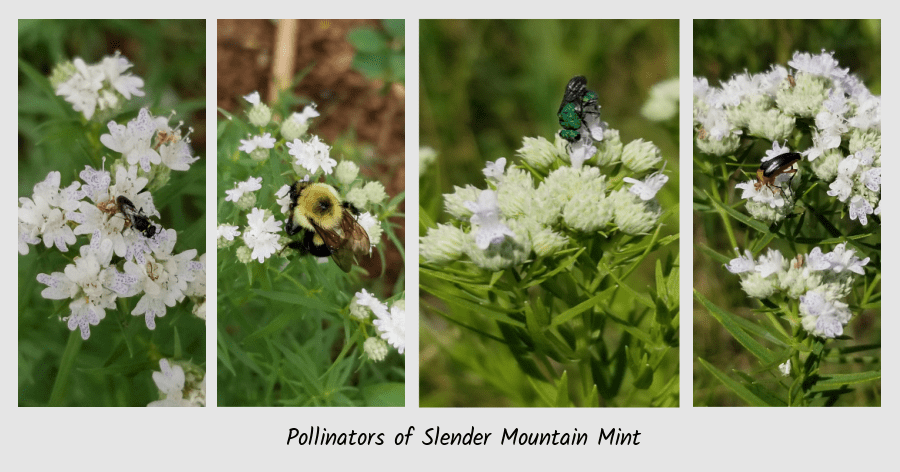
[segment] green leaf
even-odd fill
[[[815,383],[813,390],[838,387],[877,380],[881,378],[881,371],[872,371],[870,372],[865,372],[846,374],[821,375]]]
[[[368,53],[360,52],[353,58],[353,68],[360,72],[370,79],[381,79],[385,75],[385,71],[390,67],[388,63],[388,57],[386,53]]]
[[[609,297],[608,291],[616,287],[610,287],[610,289],[605,290],[599,294],[559,314],[552,320],[551,327],[556,327],[566,322],[587,310],[592,308]]]
[[[401,38],[405,36],[405,19],[385,19],[381,21],[386,32],[393,38]]]
[[[364,53],[377,53],[387,49],[387,44],[384,35],[370,27],[362,27],[350,31],[347,36],[348,42],[358,51]]]
[[[752,406],[776,406],[767,403],[740,383],[730,378],[725,374],[701,358],[698,358],[699,363],[704,367],[729,389]]]
[[[773,353],[763,346],[750,336],[740,325],[737,319],[738,317],[716,306],[702,295],[699,291],[694,290],[694,295],[709,311],[710,315],[720,322],[730,334],[764,364],[770,364],[774,359]]]
[[[361,389],[361,393],[366,406],[379,407],[401,407],[405,406],[405,384],[397,382],[388,382],[386,383],[376,384],[367,386]]]
[[[401,83],[405,82],[405,55],[401,53],[397,53],[391,55],[389,59],[389,64],[392,74],[396,81]]]
[[[708,192],[704,192],[718,210],[722,213],[728,214],[735,219],[760,232],[765,234],[770,232],[769,227],[763,223],[745,214],[739,212],[733,208],[724,205],[716,199],[709,196]]]
[[[569,398],[568,387],[567,372],[564,370],[561,376],[557,383],[555,407],[570,407],[574,406]]]

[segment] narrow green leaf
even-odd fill
[[[733,337],[764,364],[770,364],[774,359],[774,354],[750,336],[740,325],[737,321],[736,316],[716,306],[696,290],[694,290],[694,295],[708,310],[711,316],[718,320]]]
[[[747,402],[752,406],[773,406],[775,405],[770,405],[739,383],[730,378],[725,374],[701,358],[697,358],[700,364],[716,377],[719,381],[742,399]]]

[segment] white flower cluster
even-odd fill
[[[372,322],[383,340],[398,350],[398,353],[403,354],[405,350],[405,301],[401,299],[394,302],[389,309],[386,304],[381,302],[373,295],[364,289],[356,293],[350,304],[350,314],[358,319],[363,320],[368,318],[370,311],[377,318]],[[369,338],[364,344],[364,348],[368,356],[375,361],[381,361],[386,354],[383,343]]]
[[[144,96],[143,86],[144,82],[141,78],[126,72],[133,65],[117,51],[113,56],[104,57],[99,63],[88,65],[80,58],[76,58],[71,62],[60,65],[54,72],[51,81],[54,85],[56,95],[63,96],[66,101],[72,104],[74,110],[80,112],[89,120],[93,117],[96,110],[114,110],[120,108],[123,97],[127,101],[133,96]]]
[[[818,55],[796,52],[788,63],[792,71],[780,65],[773,65],[768,72],[758,74],[738,73],[719,87],[710,87],[705,78],[694,78],[694,122],[699,128],[696,145],[703,152],[718,156],[728,155],[738,148],[741,134],[765,138],[774,142],[773,150],[778,147],[777,143],[794,135],[796,119],[813,120],[811,146],[799,153],[810,161],[813,172],[819,179],[830,183],[829,195],[837,197],[847,204],[850,217],[866,224],[868,214],[880,214],[881,99],[870,92],[858,77],[839,67],[832,54],[824,51]],[[744,189],[743,197],[756,203],[747,207],[754,217],[770,221],[781,220],[789,208],[785,203],[783,193],[767,187],[751,191],[752,181],[738,185]],[[764,160],[774,156],[769,152]]]
[[[202,407],[206,405],[205,400],[206,391],[205,374],[200,368],[188,363],[170,365],[169,360],[161,358],[160,363],[161,372],[152,372],[152,377],[159,391],[161,399],[150,403],[147,407]]]
[[[546,177],[535,185],[534,174],[522,168],[513,166],[506,168],[506,158],[488,162],[484,171],[489,188],[481,190],[472,186],[456,187],[454,193],[444,195],[445,210],[462,224],[458,226],[440,224],[420,240],[420,254],[426,263],[444,264],[460,259],[464,254],[478,267],[493,271],[520,265],[534,255],[543,258],[557,253],[569,244],[569,234],[597,233],[616,230],[633,235],[648,233],[657,225],[661,211],[654,197],[668,179],[660,170],[640,180],[627,177],[623,179],[628,188],[621,183],[612,184],[596,165],[612,166],[619,164],[635,172],[645,172],[662,161],[659,149],[651,143],[637,140],[623,147],[616,131],[607,127],[597,147],[592,139],[581,139],[567,151],[565,142],[558,138],[554,144],[542,138],[525,138],[523,148],[518,151],[526,166],[548,172]]]
[[[749,296],[762,299],[767,298],[779,291],[800,302],[801,324],[805,330],[816,336],[830,338],[840,336],[852,316],[846,303],[840,301],[851,293],[854,274],[863,275],[870,258],[860,260],[853,249],[846,249],[846,243],[840,243],[829,254],[816,247],[808,254],[799,255],[793,259],[787,259],[777,250],[769,249],[767,253],[754,260],[750,251],[746,250],[745,255],[731,260],[726,269],[741,276],[741,286]]]
[[[90,325],[97,325],[105,316],[105,310],[114,309],[117,297],[142,296],[131,313],[136,316],[143,315],[148,329],[155,329],[155,318],[164,316],[167,309],[191,295],[199,305],[205,302],[205,263],[196,259],[197,251],[193,249],[177,254],[173,253],[177,235],[176,230],[159,227],[148,218],[160,216],[146,187],[151,180],[167,178],[169,170],[186,170],[197,158],[190,156],[190,149],[177,131],[168,127],[166,119],[152,118],[145,108],[137,118],[124,127],[110,121],[109,128],[113,134],[101,136],[101,143],[123,155],[114,165],[115,180],[108,171],[87,167],[79,174],[83,182],[74,182],[66,188],[60,188],[60,172],[50,172],[44,181],[35,185],[33,196],[19,198],[19,254],[29,254],[29,245],[43,241],[46,247],[54,246],[65,253],[79,235],[90,235],[90,243],[79,249],[79,256],[61,272],[38,275],[38,281],[48,286],[41,295],[49,299],[72,299],[70,316],[66,319],[71,330],[79,328],[84,339],[90,338]],[[148,219],[154,230],[152,234],[134,229],[132,217],[116,203],[123,196],[135,206],[131,210]],[[205,307],[196,312],[205,317]],[[165,164],[165,172],[159,172],[160,164]],[[139,171],[138,164],[147,167]]]

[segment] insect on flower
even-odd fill
[[[783,174],[792,174],[788,181],[789,188],[797,170],[792,167],[796,163],[801,159],[801,154],[797,153],[784,153],[762,163],[757,171],[757,181],[755,185],[757,192],[763,185],[775,192],[776,187],[784,194],[784,187],[774,185],[777,177]]]
[[[143,209],[136,209],[133,203],[126,196],[118,196],[116,200],[119,211],[125,216],[131,227],[138,231],[146,238],[152,238],[156,233],[156,227],[143,212]]]
[[[571,144],[578,140],[581,134],[580,129],[584,121],[585,114],[597,114],[597,102],[598,96],[596,92],[588,90],[586,86],[587,82],[585,76],[575,76],[568,82],[558,113],[559,122],[562,129],[559,134]]]
[[[294,235],[301,231],[306,231],[302,239],[291,242],[287,246],[301,252],[319,257],[331,256],[335,262],[344,272],[348,272],[353,264],[358,262],[358,257],[369,255],[371,250],[368,235],[357,221],[359,210],[349,202],[341,202],[337,190],[328,184],[299,181],[291,185],[290,194],[291,201],[288,220],[285,228],[287,235]]]

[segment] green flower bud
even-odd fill
[[[796,85],[792,87],[782,87],[776,94],[776,103],[783,113],[803,117],[814,118],[820,109],[824,101],[828,98],[827,91],[831,86],[830,81],[801,71],[794,76]]]
[[[424,262],[438,264],[455,261],[461,257],[467,236],[462,230],[451,225],[438,224],[436,228],[429,228],[427,235],[420,238],[420,248],[419,253]]]
[[[604,140],[593,143],[597,149],[596,160],[596,164],[600,166],[609,166],[617,164],[621,160],[623,149],[623,145],[621,141],[619,131],[615,129],[604,129]]]
[[[381,361],[385,358],[389,351],[387,343],[383,339],[375,337],[368,337],[364,343],[363,347],[366,354],[372,361],[377,362]]]
[[[69,80],[78,71],[72,61],[67,61],[57,64],[54,68],[49,78],[50,83],[54,90],[61,84]]]
[[[366,184],[363,189],[366,195],[367,200],[371,203],[375,204],[379,204],[386,200],[387,196],[384,186],[380,182],[376,181],[371,181]]]
[[[359,168],[353,161],[343,160],[335,167],[334,175],[335,177],[342,187],[347,187],[355,181],[359,173]]]
[[[359,187],[355,187],[349,190],[344,199],[344,200],[350,203],[359,209],[367,207],[368,201],[367,195],[364,189]]]
[[[625,145],[622,154],[622,161],[625,167],[637,173],[646,171],[653,168],[657,167],[662,160],[661,153],[658,147],[651,142],[646,142],[641,139],[637,139]]]
[[[454,186],[454,193],[444,195],[444,203],[446,212],[461,221],[469,221],[473,213],[465,206],[464,202],[468,201],[477,202],[481,191],[472,185],[467,185],[463,188]]]
[[[558,158],[566,155],[565,146],[560,144],[559,138],[553,143],[542,137],[535,138],[525,137],[523,140],[523,146],[517,151],[517,155],[530,166],[536,169],[547,169],[556,162]]]
[[[766,278],[756,271],[746,273],[741,279],[741,284],[742,288],[748,296],[755,298],[762,299],[767,298],[773,294],[774,294],[777,289],[777,277]]]
[[[236,251],[236,256],[239,262],[246,264],[251,262],[253,260],[251,257],[252,252],[250,248],[246,246],[240,246]]]
[[[826,182],[831,182],[837,177],[839,164],[843,158],[843,156],[839,148],[830,149],[810,163],[811,169],[818,178]]]
[[[249,122],[259,127],[265,127],[270,122],[272,114],[270,108],[263,103],[259,103],[252,108],[248,113]]]
[[[795,120],[793,117],[787,115],[776,109],[771,109],[763,113],[758,113],[751,116],[748,126],[748,131],[751,135],[764,137],[771,141],[780,141],[789,137],[794,130]]]
[[[850,153],[852,154],[869,147],[874,148],[876,156],[876,160],[881,156],[881,132],[876,130],[870,130],[862,131],[858,129],[851,129],[848,147]]]
[[[632,235],[645,234],[649,232],[656,226],[661,212],[660,212],[656,203],[652,201],[644,202],[623,187],[609,195],[607,205],[613,208],[614,214],[613,222],[622,232]]]
[[[730,154],[737,150],[740,144],[740,140],[739,135],[733,134],[729,134],[729,135],[720,140],[708,136],[703,139],[696,139],[696,145],[699,150],[704,153],[716,156],[725,156]]]
[[[282,122],[280,129],[280,134],[287,142],[291,142],[295,139],[300,139],[308,130],[310,124],[306,121],[302,121],[294,119],[295,113]],[[269,123],[267,119],[265,123]]]
[[[266,160],[269,156],[269,149],[260,147],[254,149],[250,154],[251,159],[258,161],[262,161]]]
[[[256,192],[245,192],[238,200],[235,204],[237,207],[243,210],[249,210],[256,206],[257,199]]]

